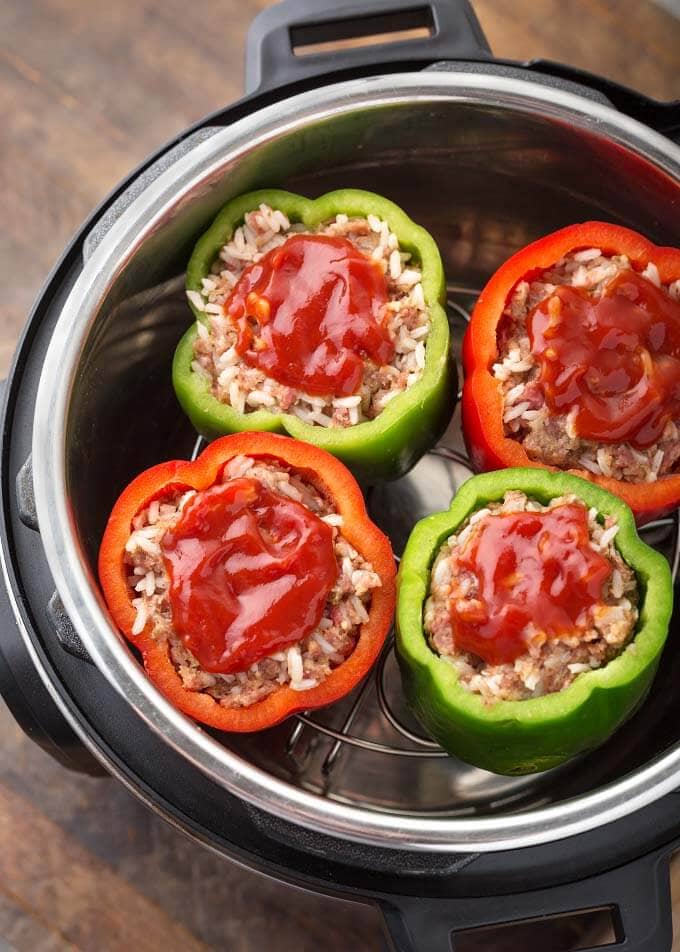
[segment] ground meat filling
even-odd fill
[[[551,269],[532,279],[520,281],[509,298],[498,331],[498,361],[491,370],[502,386],[505,434],[521,443],[531,459],[566,469],[577,468],[629,482],[650,482],[676,471],[680,453],[680,420],[669,421],[659,441],[643,450],[633,447],[627,442],[601,444],[579,437],[575,429],[573,409],[569,414],[555,414],[548,409],[539,379],[539,366],[531,350],[526,324],[529,313],[561,284],[586,289],[592,298],[598,299],[609,281],[621,272],[633,269],[627,256],[605,256],[596,247],[571,253],[556,263]],[[661,287],[658,270],[651,262],[641,275],[657,287]],[[662,288],[674,300],[680,300],[680,280]]]
[[[226,707],[245,707],[262,700],[283,685],[301,692],[315,687],[350,656],[357,641],[361,625],[368,620],[372,591],[381,585],[379,576],[342,535],[342,518],[319,489],[283,464],[240,456],[228,462],[221,477],[224,482],[245,476],[259,481],[268,488],[302,504],[332,526],[338,575],[317,630],[298,643],[262,659],[245,671],[232,674],[216,674],[205,671],[174,631],[168,594],[169,580],[162,557],[160,542],[165,533],[178,519],[183,507],[196,492],[174,492],[166,498],[154,500],[135,517],[125,553],[131,602],[137,613],[131,634],[138,635],[150,624],[153,638],[170,644],[170,656],[186,690],[207,693]]]
[[[206,314],[207,322],[198,321],[192,370],[208,377],[214,397],[241,413],[265,409],[275,413],[291,413],[308,423],[325,427],[345,427],[376,418],[391,400],[419,382],[425,365],[425,346],[430,327],[418,263],[411,260],[411,254],[400,251],[398,239],[385,222],[372,215],[365,219],[339,215],[316,230],[316,234],[345,238],[383,267],[387,280],[388,298],[382,319],[396,351],[391,363],[379,366],[366,358],[363,382],[357,394],[341,397],[312,395],[278,382],[245,362],[235,349],[237,335],[233,323],[225,313],[224,305],[245,267],[284,242],[293,234],[308,233],[302,225],[292,224],[281,211],[262,204],[257,210],[249,212],[229,243],[223,247],[201,291],[188,291],[187,295],[193,306]]]
[[[559,691],[569,686],[579,674],[605,665],[625,649],[633,635],[637,620],[637,584],[634,572],[622,559],[614,543],[618,527],[616,520],[608,515],[601,523],[594,508],[588,511],[590,546],[610,561],[614,571],[603,586],[602,600],[592,610],[590,628],[571,637],[547,638],[535,624],[524,632],[528,650],[512,663],[491,665],[472,653],[457,650],[451,619],[452,600],[476,598],[479,581],[473,573],[459,570],[459,556],[469,544],[482,520],[498,514],[528,511],[545,511],[568,502],[583,505],[575,496],[562,496],[545,506],[517,491],[506,492],[503,500],[473,514],[442,546],[432,566],[430,592],[424,611],[424,626],[431,648],[456,667],[461,685],[490,702],[501,700],[522,700]]]

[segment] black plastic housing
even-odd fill
[[[255,809],[226,793],[159,740],[69,639],[67,618],[55,626],[54,587],[30,510],[30,499],[17,496],[17,479],[30,454],[35,399],[42,363],[60,308],[81,267],[84,243],[108,210],[155,163],[204,126],[225,125],[272,102],[323,83],[380,72],[423,69],[443,60],[464,59],[471,70],[530,70],[534,76],[608,101],[672,137],[680,132],[680,106],[656,103],[610,82],[554,64],[537,61],[523,65],[494,63],[469,4],[463,0],[347,0],[343,2],[287,0],[256,18],[248,38],[248,97],[180,134],[134,172],[102,203],[74,238],[40,294],[20,342],[3,399],[1,463],[1,543],[6,590],[0,585],[0,692],[26,733],[66,766],[94,774],[109,770],[158,813],[199,841],[238,862],[297,885],[382,905],[395,950],[449,950],[452,929],[603,905],[619,906],[622,940],[614,948],[658,952],[671,948],[670,909],[668,890],[668,855],[680,841],[679,796],[673,793],[628,818],[556,844],[495,853],[444,856],[357,845],[298,828]],[[388,16],[403,26],[423,16],[434,32],[427,39],[298,58],[293,51],[294,39],[322,42],[383,27]]]

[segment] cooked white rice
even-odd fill
[[[620,272],[631,270],[631,264],[626,255],[606,256],[596,247],[571,253],[556,263],[552,268],[530,281],[519,281],[508,302],[499,329],[499,358],[492,368],[494,376],[500,381],[504,399],[503,420],[506,435],[521,442],[530,458],[566,469],[581,468],[593,473],[631,482],[652,482],[674,471],[680,455],[680,420],[669,421],[660,441],[640,451],[626,442],[601,444],[579,437],[574,426],[574,414],[555,414],[548,408],[538,380],[539,366],[531,351],[525,320],[531,310],[563,284],[585,289],[595,298],[601,295],[607,283]],[[651,262],[641,275],[657,286],[661,286],[657,267]],[[680,280],[663,288],[673,300],[680,300]]]
[[[347,427],[375,418],[393,398],[418,383],[425,365],[426,344],[430,326],[418,262],[412,261],[410,253],[401,251],[397,237],[385,222],[372,215],[364,219],[339,215],[319,228],[315,233],[346,238],[383,267],[387,278],[388,301],[385,307],[385,325],[395,348],[395,356],[390,364],[378,366],[367,359],[361,390],[353,397],[314,396],[280,383],[247,364],[235,350],[236,331],[223,306],[244,269],[294,234],[306,232],[304,226],[291,223],[280,210],[262,204],[257,210],[246,213],[243,225],[236,229],[233,237],[221,250],[209,277],[204,279],[201,291],[186,291],[190,302],[206,316],[204,321],[198,320],[192,367],[194,372],[205,375],[215,396],[241,413],[265,409],[273,413],[288,412],[311,424],[326,427]]]
[[[478,578],[468,571],[460,569],[457,557],[469,544],[480,522],[502,513],[548,510],[565,503],[584,504],[575,496],[561,496],[544,505],[517,491],[509,491],[501,503],[492,503],[475,513],[442,545],[432,567],[429,592],[424,611],[424,627],[432,649],[456,667],[461,684],[490,703],[499,700],[522,700],[559,691],[569,686],[580,673],[603,666],[624,649],[632,637],[637,619],[637,581],[634,573],[623,560],[615,545],[618,523],[609,515],[601,522],[595,509],[588,511],[591,547],[606,557],[613,565],[612,574],[603,587],[602,600],[593,609],[588,629],[570,636],[549,639],[540,629],[540,619],[524,631],[528,650],[512,663],[488,664],[475,654],[457,649],[450,604],[460,599],[474,599],[478,590]]]
[[[357,641],[360,627],[368,618],[372,591],[381,585],[379,576],[342,535],[342,519],[318,488],[282,464],[239,456],[229,461],[223,472],[222,481],[246,476],[257,480],[270,489],[307,507],[332,527],[338,575],[317,630],[299,642],[260,660],[245,671],[232,674],[218,674],[205,671],[173,630],[171,608],[168,595],[169,580],[162,557],[161,541],[165,533],[177,520],[186,502],[195,494],[193,490],[173,493],[165,499],[153,501],[135,517],[125,551],[131,602],[137,614],[131,634],[138,635],[147,628],[155,639],[169,644],[171,658],[186,689],[211,695],[224,707],[244,707],[260,701],[284,684],[297,691],[306,691],[316,686],[351,654]]]

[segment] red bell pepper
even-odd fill
[[[480,295],[464,338],[463,359],[465,374],[462,402],[462,417],[465,440],[473,465],[478,472],[511,467],[539,467],[555,470],[555,467],[530,459],[520,442],[505,435],[503,424],[503,402],[502,389],[491,368],[498,358],[497,331],[506,303],[518,282],[547,270],[567,253],[596,246],[605,254],[626,254],[637,270],[643,270],[650,261],[657,266],[662,285],[680,279],[680,249],[657,246],[630,229],[605,222],[587,222],[566,227],[534,242],[517,252],[495,272]],[[595,482],[624,500],[634,512],[637,522],[641,525],[671,511],[680,504],[680,475],[665,476],[652,483],[638,484],[593,474],[582,469],[573,469],[575,474]]]
[[[361,681],[377,657],[392,623],[395,600],[395,564],[389,539],[369,520],[362,494],[354,478],[340,461],[316,446],[279,435],[263,432],[245,432],[216,440],[194,461],[172,461],[153,466],[134,479],[121,494],[113,509],[103,536],[99,557],[99,578],[113,620],[129,641],[140,651],[147,674],[165,696],[184,713],[205,724],[224,731],[249,732],[271,727],[298,711],[325,706],[346,695]],[[150,623],[140,635],[132,636],[135,614],[127,581],[124,551],[134,516],[154,499],[163,496],[169,488],[206,490],[216,482],[225,463],[240,454],[282,461],[303,474],[307,474],[323,487],[343,519],[343,535],[372,566],[383,584],[373,592],[368,620],[361,627],[353,653],[316,687],[300,693],[284,686],[259,702],[244,708],[226,708],[210,696],[185,689],[170,658],[168,644],[152,638]]]

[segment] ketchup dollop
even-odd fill
[[[680,304],[634,271],[623,271],[611,280],[598,300],[591,299],[583,289],[561,285],[528,316],[528,328],[532,351],[540,365],[540,379],[548,407],[555,413],[566,413],[575,407],[575,427],[579,436],[603,443],[628,442],[641,449],[659,441],[667,422],[680,414]]]
[[[451,616],[456,648],[474,653],[490,664],[512,662],[529,649],[525,631],[530,624],[550,638],[578,634],[589,627],[589,610],[601,599],[603,584],[612,572],[611,562],[590,547],[587,513],[583,506],[567,503],[542,512],[506,513],[484,517],[478,524],[469,542],[458,555],[460,568],[475,574],[479,580],[479,595],[473,599],[452,599]]]
[[[317,395],[347,396],[356,393],[362,385],[366,357],[380,366],[390,362],[394,354],[394,346],[381,319],[381,311],[388,299],[386,278],[380,266],[344,238],[299,234],[290,238],[244,270],[226,304],[227,313],[239,328],[236,349],[246,362],[281,383]]]
[[[170,580],[169,596],[174,629],[206,671],[225,673],[243,671],[258,660],[280,648],[299,641],[316,628],[338,573],[331,528],[302,504],[279,495],[251,478],[237,478],[199,493],[189,500],[175,525],[166,532],[160,544]]]

